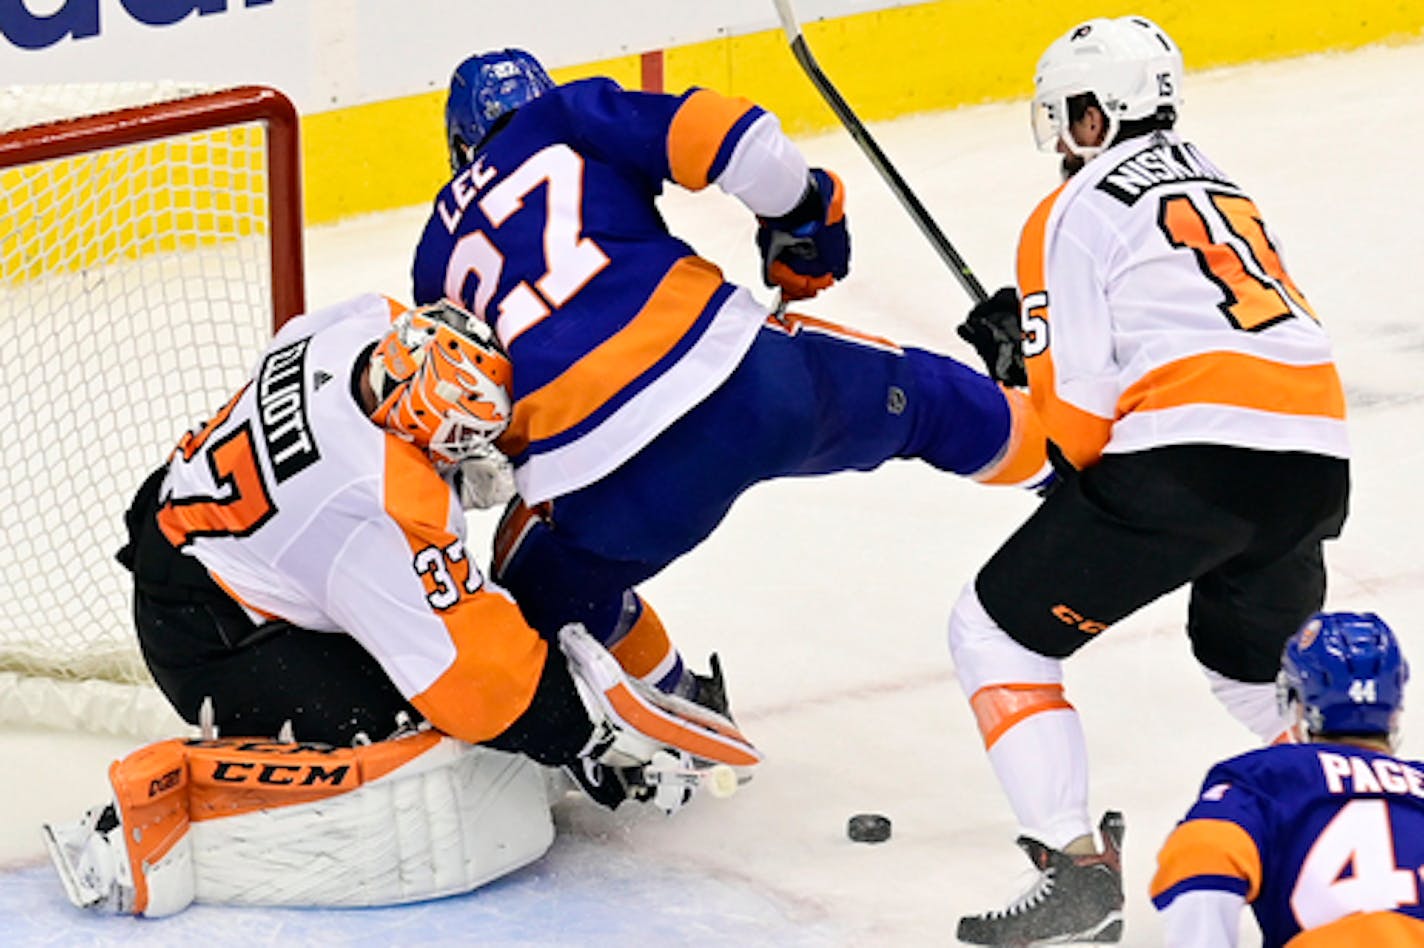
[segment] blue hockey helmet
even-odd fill
[[[452,169],[457,171],[469,164],[475,151],[501,117],[521,107],[554,87],[554,83],[537,60],[528,52],[511,48],[472,56],[460,64],[452,74],[445,112],[448,143]]]
[[[1309,732],[1317,734],[1362,735],[1394,735],[1410,670],[1392,630],[1375,613],[1325,612],[1314,615],[1285,645],[1277,685],[1282,710],[1299,703]]]

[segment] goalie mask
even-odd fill
[[[1112,19],[1096,18],[1077,25],[1047,48],[1035,70],[1035,97],[1032,103],[1032,127],[1039,150],[1055,149],[1060,140],[1071,153],[1087,161],[1114,142],[1122,122],[1176,114],[1180,106],[1183,65],[1181,52],[1169,36],[1152,21],[1136,15]],[[1090,93],[1105,116],[1107,126],[1102,145],[1091,146],[1075,143],[1070,130],[1069,100]]]
[[[370,359],[369,380],[378,403],[370,417],[389,431],[423,448],[441,467],[451,467],[467,459],[489,455],[496,450],[492,444],[507,427],[511,416],[512,365],[483,321],[446,300],[433,305],[402,313],[378,342]]]
[[[452,171],[458,172],[472,161],[475,152],[501,118],[554,88],[554,84],[538,61],[527,52],[517,49],[505,49],[470,57],[460,64],[452,74],[445,111],[448,142]]]

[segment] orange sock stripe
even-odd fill
[[[635,678],[644,679],[668,661],[674,650],[672,643],[660,618],[647,601],[640,597],[641,613],[624,637],[609,649],[626,673]]]
[[[971,696],[970,703],[987,749],[991,748],[1007,731],[1020,722],[1038,713],[1054,710],[1073,710],[1073,706],[1064,698],[1062,684],[1030,683],[1013,683],[983,686]]]

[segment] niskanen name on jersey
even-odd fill
[[[1097,185],[1098,189],[1127,205],[1132,206],[1150,189],[1160,184],[1187,182],[1214,182],[1234,189],[1238,187],[1201,155],[1190,143],[1164,143],[1132,155],[1112,169]]]

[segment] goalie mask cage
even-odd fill
[[[131,579],[113,556],[125,539],[123,513],[144,477],[164,459],[185,431],[209,418],[241,384],[275,327],[304,308],[297,114],[291,103],[276,90],[253,86],[212,91],[169,83],[0,88],[0,353],[6,385],[0,404],[0,508],[4,517],[0,568],[0,720],[146,737],[175,736],[183,726],[146,673],[132,628]]]

